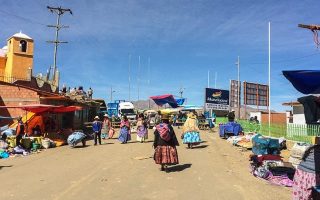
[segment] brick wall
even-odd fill
[[[276,124],[286,124],[286,113],[271,113],[271,123]],[[262,116],[261,122],[264,123],[268,123],[268,116],[269,118],[268,114],[264,113],[262,113],[261,118]]]
[[[16,106],[30,104],[38,104],[40,103],[40,99],[38,94],[34,91],[28,89],[15,86],[7,85],[0,85],[0,106]],[[11,108],[7,109],[0,109],[0,116],[11,117],[13,117],[22,116],[26,114],[26,112],[20,109],[16,109]],[[10,124],[14,121],[10,120],[1,120],[0,122],[0,126],[7,124]]]

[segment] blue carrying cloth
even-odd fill
[[[86,136],[84,133],[80,132],[75,132],[70,135],[69,136],[67,140],[67,141],[70,146],[74,146],[82,141]]]

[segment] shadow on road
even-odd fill
[[[173,172],[179,172],[191,167],[192,164],[188,163],[188,164],[177,165],[170,167],[168,167],[166,172],[168,173]]]
[[[80,145],[79,146],[75,146],[72,148],[85,148],[91,146],[89,145],[84,145],[86,146]]]
[[[5,166],[0,166],[0,170],[3,168],[8,167],[12,167],[14,165],[7,165]]]
[[[197,146],[193,146],[192,149],[200,149],[208,147],[208,145],[201,145]]]
[[[116,144],[111,142],[106,142],[101,144],[101,145],[105,145],[114,144]]]
[[[142,143],[138,141],[132,141],[131,143],[131,141],[126,144],[128,144],[133,143],[131,144],[136,143]],[[153,143],[155,141],[143,141],[145,142],[141,142],[144,143]]]

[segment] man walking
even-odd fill
[[[102,125],[100,121],[99,122],[99,117],[97,116],[95,116],[93,124],[92,123],[92,128],[94,132],[94,145],[97,145],[97,138],[99,142],[99,145],[101,145],[101,133]]]

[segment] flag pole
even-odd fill
[[[271,24],[269,21],[268,26],[268,76],[269,92],[269,103],[268,101],[269,105],[268,105],[269,107],[268,119],[269,131],[269,137],[270,135],[271,118]]]

